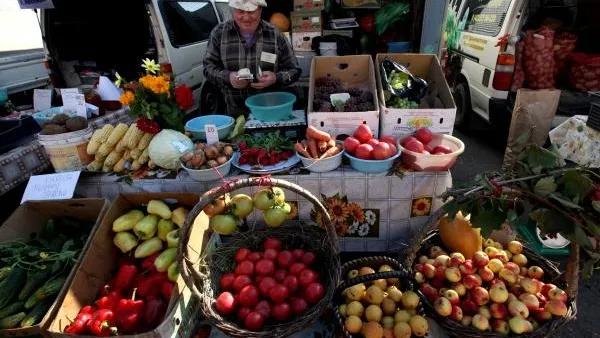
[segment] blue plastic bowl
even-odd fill
[[[226,138],[234,127],[235,120],[232,117],[224,115],[207,115],[194,118],[188,121],[185,126],[185,130],[190,132],[195,139],[206,140],[205,125],[209,125],[212,124],[216,126],[219,140],[222,140]]]
[[[35,113],[32,115],[36,122],[42,127],[46,123],[50,122],[55,116],[60,114],[63,113],[63,108],[64,107],[61,106],[57,107],[53,107],[46,110]],[[67,116],[72,117],[76,116],[76,112],[68,112],[70,113],[65,113]]]
[[[410,52],[411,47],[412,43],[409,41],[395,41],[391,42],[388,42],[387,47],[388,45],[388,53],[406,53]]]
[[[351,155],[344,151],[344,155],[349,158],[351,167],[356,170],[360,172],[369,173],[379,173],[386,172],[391,169],[396,158],[400,156],[399,150],[396,155],[384,160],[366,160],[360,159]]]
[[[270,92],[249,97],[245,102],[246,106],[250,109],[251,113],[255,119],[266,122],[279,121],[287,119],[292,112],[294,104],[296,100],[296,96],[290,93],[284,92]]]

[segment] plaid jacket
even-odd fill
[[[229,20],[215,27],[210,36],[205,57],[203,61],[205,78],[222,89],[229,115],[236,116],[243,114],[247,115],[248,111],[244,103],[246,98],[261,91],[250,87],[240,90],[232,87],[229,80],[230,72],[236,72],[240,69],[247,68],[256,76],[259,65],[262,71],[271,71],[275,73],[277,78],[276,84],[265,90],[275,90],[299,80],[301,72],[292,48],[284,36],[274,26],[262,20],[256,32],[254,44],[250,48],[245,48],[243,38],[233,20]],[[261,61],[262,52],[272,53],[277,57],[274,64]]]

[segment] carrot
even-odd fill
[[[329,148],[328,143],[329,142],[320,141],[316,144],[318,145],[319,152],[322,153],[326,151]]]
[[[311,157],[316,159],[317,158],[319,157],[316,140],[310,138],[307,140],[308,146],[308,150],[311,155]]]
[[[336,146],[336,142],[335,138],[332,137],[327,144],[328,148],[331,148]]]
[[[343,148],[342,145],[337,145],[334,147],[330,148],[319,157],[319,159],[323,159],[329,157],[331,157],[341,152],[342,148]]]
[[[331,138],[331,136],[327,133],[319,130],[313,126],[309,126],[306,131],[306,137],[310,139],[313,139],[317,141],[321,141],[328,142]]]
[[[311,158],[312,156],[307,152],[306,148],[302,144],[297,142],[295,145],[295,150],[302,156],[307,158]]]

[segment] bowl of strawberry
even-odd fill
[[[464,152],[465,146],[461,140],[455,137],[443,134],[433,133],[428,128],[421,128],[412,135],[401,138],[398,142],[398,147],[402,154],[402,161],[405,166],[416,171],[445,171],[451,168],[455,163],[459,155]]]
[[[344,141],[345,156],[349,159],[351,167],[358,171],[368,173],[380,173],[385,172],[391,169],[395,159],[399,157],[400,153],[397,148],[395,139],[390,136],[384,136],[378,139],[374,137],[370,128],[365,124],[360,124],[357,128],[352,136],[347,137]]]

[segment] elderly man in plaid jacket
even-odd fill
[[[236,117],[242,114],[247,115],[248,111],[244,103],[246,98],[265,90],[273,90],[282,88],[298,80],[301,72],[291,46],[279,30],[267,22],[261,19],[262,8],[267,5],[265,0],[230,0],[229,4],[232,9],[232,20],[219,24],[212,32],[208,43],[208,47],[204,62],[204,74],[207,80],[220,87],[230,115]],[[245,68],[249,69],[254,76],[254,81],[238,78],[238,71]]]

